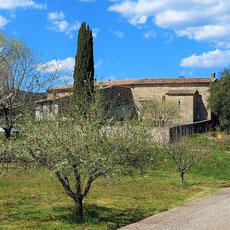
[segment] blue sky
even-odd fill
[[[191,77],[210,77],[212,72],[218,72],[230,66],[230,0],[0,0],[0,30],[4,32],[9,36],[18,39],[23,39],[29,47],[43,54],[43,63],[49,62],[55,59],[70,72],[68,81],[72,81],[72,71],[77,48],[77,36],[81,22],[85,21],[93,31],[94,37],[94,49],[95,73],[96,79],[113,80],[156,77],[176,77],[180,76]]]

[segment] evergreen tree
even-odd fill
[[[78,38],[78,45],[77,52],[75,60],[74,77],[74,88],[73,86],[74,95],[77,99],[78,100],[85,99],[90,97],[93,91],[94,83],[94,67],[93,46],[93,42],[92,29],[91,31],[88,25],[86,29],[86,24],[87,23],[83,22],[79,31]]]
[[[215,82],[212,83],[210,89],[209,107],[210,107],[212,112],[216,117],[218,120],[219,124],[222,129],[227,131],[230,132],[230,81],[230,69],[224,69],[220,74],[220,79]]]

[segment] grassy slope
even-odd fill
[[[12,172],[5,178],[0,180],[0,229],[69,229],[94,230],[98,229],[103,230],[116,229],[120,227],[139,220],[151,215],[170,209],[199,197],[210,193],[216,191],[221,187],[230,186],[230,153],[225,153],[219,150],[215,147],[220,143],[216,143],[213,148],[213,154],[193,168],[191,172],[185,175],[186,186],[182,186],[178,183],[179,179],[177,171],[171,161],[162,155],[158,155],[157,164],[156,169],[147,175],[140,176],[133,178],[125,177],[109,186],[102,178],[94,184],[90,193],[86,199],[84,207],[85,212],[86,222],[80,225],[74,224],[74,219],[72,213],[73,204],[71,199],[66,196],[60,184],[55,178],[51,181],[49,173],[45,171],[35,172],[25,172],[18,174]],[[198,138],[201,145],[207,142],[203,136],[197,136],[192,139],[197,143]]]

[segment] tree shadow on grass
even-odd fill
[[[58,205],[50,207],[33,206],[33,205],[24,207],[19,210],[13,209],[6,213],[2,218],[6,218],[12,223],[17,223],[24,222],[31,226],[35,229],[53,229],[51,225],[53,224],[57,227],[54,229],[59,229],[58,226],[64,226],[72,228],[75,224],[74,207],[68,204],[69,205]],[[84,228],[84,227],[93,226],[99,229],[103,228],[109,230],[114,230],[127,225],[141,220],[145,218],[146,214],[145,210],[140,208],[126,209],[124,210],[116,208],[110,208],[98,206],[94,204],[84,204],[84,220],[82,224],[77,224],[77,227]],[[0,218],[1,221],[1,215]]]
[[[113,230],[124,226],[141,220],[145,218],[144,212],[145,211],[138,208],[136,209],[132,209],[120,210],[115,208],[111,208],[103,207],[92,204],[85,204],[84,207],[84,222],[81,224],[85,224],[102,225],[100,224],[106,225],[108,230]],[[69,206],[60,206],[53,208],[53,210],[54,214],[58,220],[66,224],[75,224],[75,220],[73,207]]]

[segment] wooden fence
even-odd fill
[[[204,120],[206,121],[195,122],[193,123],[180,125],[172,127],[169,128],[169,142],[171,143],[177,141],[179,141],[181,137],[188,135],[190,135],[196,133],[200,133],[209,132],[214,130],[214,126],[211,120]]]

